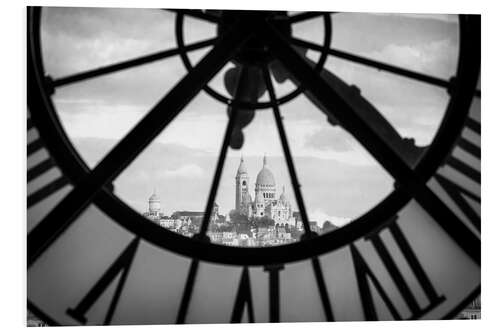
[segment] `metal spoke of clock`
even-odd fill
[[[178,55],[183,52],[187,52],[196,50],[207,47],[214,44],[217,38],[212,38],[181,47],[174,48],[158,52],[117,63],[86,71],[55,79],[51,83],[52,87],[54,88],[65,85],[74,83],[108,74],[157,61]]]
[[[325,317],[327,321],[335,321],[327,287],[324,277],[323,270],[322,272],[321,264],[317,256],[311,259],[311,261],[316,280],[318,285],[318,289],[325,313]]]
[[[227,35],[222,36],[211,51],[144,117],[103,159],[85,178],[80,180],[69,194],[29,233],[27,245],[28,259],[28,267],[32,265],[38,257],[71,224],[90,202],[93,197],[102,187],[109,183],[123,171],[142,151],[182,110],[203,87],[227,62],[236,51],[249,37],[249,32],[239,25],[233,29],[230,29]]]
[[[186,318],[194,287],[194,283],[195,283],[199,265],[199,260],[193,259],[190,266],[187,277],[185,287],[184,285],[183,293],[179,307],[176,320],[176,324],[181,324],[185,323]]]
[[[237,118],[239,107],[230,107],[230,111],[229,120],[227,125],[217,163],[216,168],[208,198],[201,226],[197,236],[205,235],[208,229],[209,223],[221,177],[224,164],[232,134]],[[242,94],[241,87],[242,87],[241,82],[248,80],[248,67],[244,66],[242,69],[239,79],[238,85],[236,89],[236,99]]]
[[[310,225],[302,195],[299,182],[293,162],[291,153],[278,105],[273,85],[268,68],[263,68],[263,74],[272,105],[273,114],[275,119],[280,139],[283,149],[287,166],[289,171],[297,202],[300,213],[302,218],[305,235],[311,236],[311,232]]]
[[[300,186],[293,161],[286,134],[277,101],[274,88],[268,67],[264,67],[262,70],[267,90],[268,91],[281,143],[283,148],[286,161],[291,178],[292,184],[299,209],[302,219],[305,233],[303,239],[313,237],[316,235],[311,232],[310,224],[301,191]],[[334,321],[334,317],[325,282],[320,262],[316,256],[312,260],[313,269],[321,298],[327,321]]]
[[[320,17],[324,16],[325,14],[330,15],[330,14],[334,14],[337,12],[305,12],[303,13],[297,14],[290,16],[287,20],[287,22],[291,24],[303,22],[303,21]]]
[[[339,121],[342,126],[352,134],[395,179],[401,186],[414,195],[416,199],[439,224],[476,263],[480,263],[480,241],[439,198],[430,191],[418,173],[414,172],[398,154],[379,136],[377,132],[358,115],[341,96],[324,81],[319,74],[314,71],[274,28],[273,26],[266,22],[262,22],[259,31],[259,36],[266,41],[271,50],[274,54],[294,77],[304,84],[305,88],[322,104],[329,113]],[[467,69],[467,73],[473,77],[477,74],[475,68]],[[461,98],[467,100],[465,93]],[[475,53],[472,57],[479,57]],[[465,100],[464,105],[469,105]]]
[[[327,53],[338,58],[350,61],[355,63],[364,65],[405,77],[437,86],[448,89],[452,88],[451,82],[446,80],[413,71],[378,61],[363,57],[347,52],[331,48],[326,50]],[[292,38],[291,41],[295,45],[323,53],[325,50],[323,46],[296,38]],[[480,97],[480,90],[475,90],[475,96]]]
[[[202,10],[180,9],[164,9],[178,14],[181,15],[191,16],[191,17],[206,21],[213,23],[220,23],[220,18],[217,16],[210,13],[204,12]]]

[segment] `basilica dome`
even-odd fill
[[[266,158],[264,155],[263,166],[263,167],[259,173],[258,173],[256,181],[256,186],[274,187],[275,186],[275,182],[274,177],[271,171],[266,166],[267,162]]]

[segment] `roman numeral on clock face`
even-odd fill
[[[125,249],[90,290],[76,306],[67,310],[67,314],[84,325],[87,321],[86,314],[94,304],[101,296],[115,279],[120,275],[119,281],[106,314],[103,324],[108,325],[110,324],[117,305],[123,290],[124,285],[127,279],[128,274],[137,250],[140,240],[139,238],[135,238]]]
[[[279,275],[280,271],[284,269],[284,265],[275,265],[271,266],[267,266],[263,269],[269,273],[269,314],[270,322],[280,322],[280,282]]]
[[[264,271],[268,281],[259,280],[254,291],[252,285],[250,277],[250,271],[248,267],[243,267],[233,294],[230,292],[226,294],[227,290],[221,291],[226,296],[234,297],[227,319],[233,323],[242,322],[246,310],[247,317],[249,322],[263,321],[261,316],[259,321],[256,317],[254,302],[255,293],[261,294],[262,290],[268,289],[267,299],[269,318],[270,322],[280,322],[280,274],[284,269],[284,265],[272,265],[255,269]],[[188,317],[200,315],[199,310],[192,309],[193,297],[199,299],[199,292],[206,287],[207,279],[217,278],[215,275],[209,274],[210,278],[206,276],[200,281],[199,271],[201,265],[207,265],[197,260],[193,260],[190,267],[187,275],[183,293],[178,310],[177,315],[176,324],[190,322]],[[234,286],[227,286],[228,290],[234,288]],[[205,301],[210,302],[210,299],[203,298]]]
[[[378,293],[394,319],[398,320],[405,319],[415,319],[419,318],[439,305],[445,298],[437,292],[429,279],[417,257],[396,221],[396,216],[387,223],[387,227],[372,234],[366,237],[366,240],[372,244],[375,250],[376,254],[380,259],[411,313],[410,318],[403,318],[392,300],[384,289],[380,281],[368,263],[359,250],[355,245],[351,244],[350,249],[352,257],[364,314],[366,320],[378,320],[374,297],[374,292]],[[387,247],[380,234],[382,230],[388,230],[402,254],[404,258],[425,294],[428,304],[423,307],[418,303],[414,292],[404,277],[393,256]]]
[[[307,318],[320,318],[323,320],[332,321],[334,320],[332,308],[330,301],[326,284],[324,278],[322,267],[318,258],[313,258],[311,261],[307,260],[302,262],[291,269],[285,269],[285,265],[272,265],[253,269],[254,277],[254,281],[251,282],[250,278],[249,269],[245,266],[242,272],[231,316],[231,322],[241,322],[246,306],[249,322],[254,322],[255,318],[255,302],[252,296],[259,298],[259,293],[261,302],[256,306],[267,309],[260,313],[259,322],[263,321],[266,310],[268,313],[269,322],[278,322],[282,320],[288,320],[282,317],[282,310],[285,317],[290,316],[292,312],[292,318],[303,320]],[[307,283],[307,289],[313,294],[311,298],[289,298],[290,285],[294,285],[298,281]],[[268,290],[267,297],[262,297],[263,290]],[[315,304],[309,304],[306,309],[302,307],[309,302],[313,302]],[[259,271],[266,273],[264,279]],[[294,283],[289,280],[294,278]],[[257,278],[259,274],[261,278]]]
[[[252,298],[249,272],[247,267],[244,267],[242,273],[240,283],[237,294],[233,310],[230,321],[232,323],[241,323],[244,312],[246,305],[247,309],[248,319],[250,323],[255,323],[255,317]]]
[[[250,322],[255,322],[255,313],[254,315],[250,278],[248,268],[244,266],[242,273],[231,317],[231,322],[241,322],[245,305],[247,306],[248,314],[248,318]],[[280,322],[280,271],[284,270],[284,265],[273,265],[264,267],[264,271],[268,272],[269,280],[269,322]]]
[[[27,122],[28,132],[27,138],[28,142],[27,147],[28,163],[27,180],[29,189],[30,191],[30,183],[34,189],[28,194],[27,203],[28,209],[59,190],[69,182],[66,177],[62,175],[55,175],[56,173],[60,173],[53,160],[45,148],[42,140],[39,135],[30,118],[29,117]]]
[[[436,193],[441,200],[447,204],[465,225],[479,235],[481,229],[480,222],[480,188],[481,184],[480,165],[481,154],[480,149],[480,123],[471,117],[467,121],[461,136],[451,154],[442,168],[434,175],[429,184],[430,188]]]
[[[59,169],[50,155],[38,133],[38,131],[29,117],[27,123],[27,169],[27,189],[28,227],[28,231],[41,220],[50,209],[53,208],[62,197],[69,189],[69,180]]]

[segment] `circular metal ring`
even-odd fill
[[[262,102],[250,103],[246,101],[238,101],[232,98],[223,95],[212,88],[207,84],[203,89],[208,94],[215,99],[224,104],[231,105],[236,105],[245,109],[259,110],[272,108],[273,104],[270,100],[266,102]],[[327,59],[328,55],[327,50],[330,48],[332,36],[332,27],[330,14],[323,14],[324,30],[323,45],[320,57],[314,69],[318,72],[321,71]],[[177,13],[176,19],[175,30],[176,39],[178,47],[181,49],[180,56],[184,65],[188,71],[191,71],[193,67],[185,49],[184,36],[183,37],[184,13]],[[299,85],[297,88],[284,96],[277,98],[277,104],[280,105],[285,104],[301,94],[304,90],[303,86]]]
[[[350,223],[332,232],[298,242],[273,247],[257,248],[229,247],[217,244],[203,242],[183,236],[154,224],[131,208],[106,188],[102,188],[93,200],[98,207],[123,227],[145,240],[161,248],[186,256],[212,262],[233,265],[264,265],[297,261],[317,256],[344,246],[374,230],[395,214],[412,199],[412,194],[400,189],[396,189],[372,209]],[[62,126],[50,97],[50,90],[46,84],[41,48],[40,33],[41,8],[30,8],[28,18],[28,105],[32,119],[51,154],[59,166],[75,185],[91,171],[71,143]],[[471,62],[472,54],[477,51],[468,46],[471,41],[478,38],[477,31],[473,30],[465,16],[460,16],[460,41],[459,64],[457,70],[455,91],[468,92],[464,94],[452,93],[444,118],[432,143],[418,163],[414,170],[417,176],[427,181],[441,164],[444,157],[447,156],[460,134],[468,115],[470,103],[466,103],[468,96],[473,94],[476,84],[479,71],[479,63]]]

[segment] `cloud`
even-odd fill
[[[449,97],[445,89],[426,84],[372,68],[333,58],[327,62],[326,67],[329,71],[335,74],[348,84],[357,86],[360,90],[362,97],[369,101],[395,128],[402,135],[414,138],[422,145],[430,142],[437,130],[446,110]],[[431,42],[425,45],[401,45],[391,44],[380,50],[367,53],[367,57],[396,65],[447,79],[452,75],[457,56],[450,41],[444,40]]]
[[[308,136],[306,140],[305,145],[316,149],[323,150],[332,150],[338,152],[345,152],[353,150],[353,143],[348,133],[337,127],[338,128],[324,128]]]
[[[380,50],[363,53],[367,57],[416,71],[447,79],[453,75],[456,69],[458,58],[458,44],[453,42],[449,37],[447,39],[427,41],[419,44],[408,44],[404,43],[398,44],[392,43],[385,46]]]
[[[422,45],[434,41],[450,38],[453,43],[458,43],[458,39],[459,33],[457,20],[438,20],[431,18],[426,14],[422,15],[404,15],[399,14],[383,15],[375,13],[344,13],[335,15],[335,19],[333,40],[335,47],[345,51],[359,53],[370,52],[381,50],[389,44],[406,45]]]
[[[374,13],[371,15],[390,16],[396,17],[411,18],[421,20],[436,20],[448,23],[457,23],[458,19],[457,15],[449,14],[432,14],[420,13],[416,14],[408,13]]]
[[[195,164],[187,164],[189,165],[184,165],[179,168],[172,170],[168,170],[163,171],[162,175],[166,178],[200,178],[205,176],[205,173],[203,169],[199,166]]]
[[[42,23],[42,42],[45,65],[52,75],[68,74],[72,71],[87,69],[150,52],[157,51],[169,45],[173,45],[174,35],[168,31],[173,31],[173,14],[149,9],[89,8],[63,8],[51,7],[44,9]]]
[[[54,79],[160,51],[176,47],[174,14],[166,11],[146,9],[75,8],[44,8],[41,33],[45,72]],[[170,58],[61,87],[56,90],[55,99],[77,99],[92,100],[94,105],[98,103],[139,105],[149,109],[175,85],[185,75],[186,70],[179,57],[175,56]],[[197,40],[214,37],[215,31],[199,25],[190,23],[188,43],[192,40]]]
[[[42,34],[44,38],[44,58],[49,74],[55,76],[93,67],[174,46],[173,29],[174,25],[173,14],[154,10],[54,8],[45,13]],[[149,110],[163,97],[186,72],[179,58],[167,60],[61,88],[54,96],[61,119],[71,137],[98,137],[119,140]],[[445,75],[454,66],[451,60],[456,43],[453,32],[457,24],[426,17],[404,17],[392,15],[354,14],[335,15],[334,46],[349,51],[389,62]],[[367,99],[403,134],[423,143],[430,141],[442,117],[447,97],[434,88],[348,62],[330,58],[325,66],[350,84],[356,84]],[[326,129],[325,115],[302,96],[281,107],[293,153],[300,156],[313,156],[360,164],[374,163],[355,144]],[[164,143],[180,143],[194,149],[218,152],[227,119],[225,107],[202,92],[186,108],[157,140]],[[252,154],[264,150],[270,153],[282,153],[273,118],[264,110],[245,130],[245,149]],[[186,20],[186,40],[191,41],[198,40],[205,35],[214,33],[213,25],[208,27],[197,20]],[[308,24],[297,30],[307,38],[318,34],[317,24]],[[275,86],[279,94],[290,88],[290,81]],[[222,92],[221,73],[211,82]],[[369,30],[370,39],[360,36]]]

